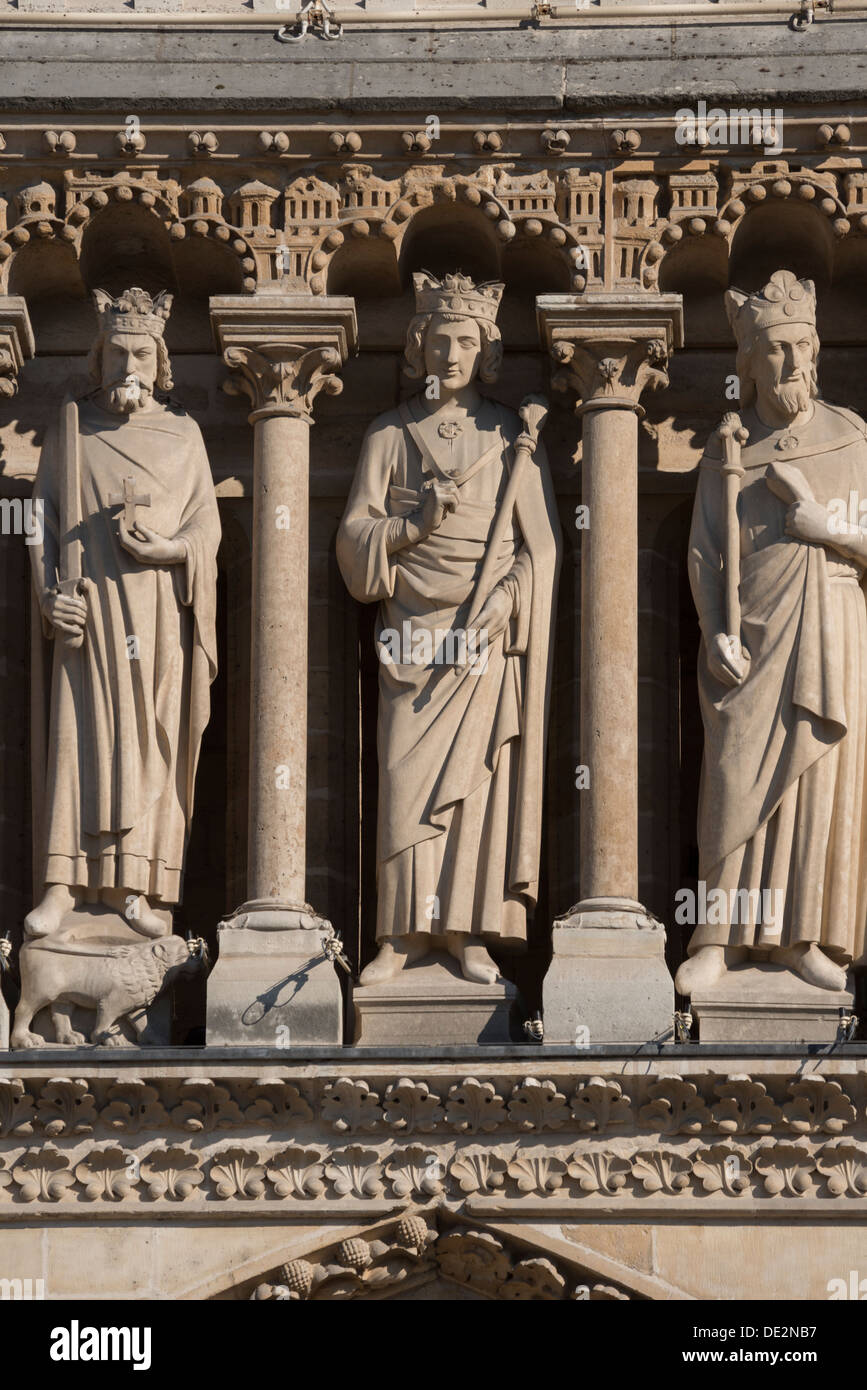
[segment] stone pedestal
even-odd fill
[[[540,333],[557,367],[552,385],[578,394],[576,410],[583,420],[581,501],[588,510],[586,527],[581,532],[581,708],[580,759],[586,775],[581,789],[579,862],[582,900],[554,925],[554,955],[543,993],[546,1041],[573,1041],[576,1027],[589,1027],[592,1042],[641,1042],[670,1032],[675,994],[663,961],[664,933],[659,922],[652,927],[638,898],[638,421],[644,412],[638,400],[644,389],[667,385],[667,356],[682,343],[682,308],[679,295],[590,293],[579,295],[543,295],[536,300]]]
[[[603,1044],[673,1041],[673,984],[664,958],[665,934],[661,923],[647,916],[637,903],[617,907],[611,902],[595,908],[590,903],[578,904],[571,914],[554,922],[552,960],[544,982],[544,1007],[545,1043],[591,1047]]]
[[[692,1011],[698,1022],[700,1043],[783,1043],[794,1044],[835,1042],[841,1035],[841,1024],[854,1010],[854,987],[838,992],[824,990],[808,983],[790,970],[768,964],[755,964],[729,969],[712,986],[694,992],[690,1001]]]
[[[410,966],[385,984],[356,987],[353,995],[355,1010],[355,1044],[369,1046],[505,1045],[518,1038],[516,1013],[519,995],[515,985],[506,981],[489,986],[472,983],[463,978],[456,964],[447,956],[429,963]]]
[[[220,924],[218,932],[219,966],[209,981],[207,1011],[207,1041],[210,1046],[241,1044],[285,1048],[341,1041],[343,1001],[335,967],[323,952],[324,941],[330,933],[320,919],[310,915],[308,927],[262,929],[238,924],[243,914]]]

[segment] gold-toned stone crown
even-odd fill
[[[753,334],[758,330],[789,323],[803,323],[815,328],[816,318],[816,299],[814,282],[810,280],[799,280],[792,271],[782,270],[774,273],[761,292],[749,295],[734,289],[727,291],[725,301],[729,321],[739,342],[745,336]]]
[[[153,298],[144,290],[138,287],[131,287],[114,299],[106,291],[94,290],[93,297],[102,331],[111,332],[147,333],[156,338],[162,338],[172,305],[173,295],[165,291]]]
[[[413,273],[413,279],[417,313],[454,313],[491,323],[495,322],[504,289],[504,283],[492,281],[476,286],[471,278],[458,273],[445,275],[441,281],[427,271]]]

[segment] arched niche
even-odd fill
[[[731,336],[725,312],[723,294],[728,285],[728,248],[721,236],[686,236],[669,251],[661,263],[658,288],[664,293],[679,293],[683,296],[684,318],[684,341],[690,348],[706,345],[729,344]]]
[[[172,282],[177,288],[167,332],[168,347],[190,352],[209,353],[213,350],[209,305],[209,296],[223,294],[239,294],[243,292],[244,272],[238,256],[226,243],[208,236],[190,235],[189,230],[185,238],[171,240]]]
[[[834,258],[834,234],[828,218],[810,202],[771,198],[747,212],[735,230],[730,249],[729,284],[744,291],[755,292],[761,289],[776,270],[789,269],[801,278],[812,279],[820,292],[830,285]]]
[[[115,295],[134,284],[155,295],[166,288],[173,293],[174,299],[165,339],[170,351],[210,353],[213,349],[208,305],[209,295],[242,292],[243,271],[237,255],[224,243],[203,235],[173,236],[160,215],[137,202],[113,202],[96,212],[83,231],[81,246],[81,275],[88,289],[101,288]]]
[[[544,236],[530,237],[520,230],[515,239],[507,243],[502,253],[501,276],[505,286],[498,322],[504,341],[511,347],[519,346],[531,350],[539,350],[539,339],[535,307],[536,295],[548,293],[569,293],[572,287],[570,266],[562,250]]]
[[[865,324],[867,320],[867,236],[850,234],[836,242],[832,283],[821,297],[819,326],[821,335],[824,328],[826,337],[837,342],[863,343],[865,339]]]
[[[358,301],[370,301],[390,298],[400,294],[400,281],[394,245],[390,239],[375,234],[357,235],[352,233],[350,224],[344,241],[332,258],[328,269],[327,292],[331,295],[351,295]]]
[[[851,233],[836,243],[832,284],[819,294],[817,319],[821,347],[819,361],[819,382],[822,393],[829,401],[855,410],[867,418],[867,283],[867,237]]]
[[[94,325],[86,291],[74,249],[69,243],[53,239],[34,239],[19,248],[12,259],[8,282],[8,294],[21,296],[26,300],[36,343],[37,354],[79,350],[78,345],[86,340]]]
[[[162,220],[150,210],[135,202],[112,202],[93,216],[83,231],[80,256],[82,277],[89,290],[100,287],[115,295],[132,285],[138,285],[153,295],[166,288],[176,289],[170,235]]]
[[[473,204],[449,201],[435,203],[414,213],[401,241],[399,257],[400,280],[404,287],[410,286],[413,271],[425,269],[438,276],[459,270],[477,282],[501,279],[501,243],[490,220]]]

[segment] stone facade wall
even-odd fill
[[[867,108],[859,59],[867,18],[818,14],[802,31],[765,5],[739,18],[618,14],[608,2],[569,24],[538,18],[519,27],[496,0],[485,23],[406,23],[382,0],[337,41],[314,32],[294,46],[276,41],[287,12],[214,0],[221,23],[172,6],[152,16],[136,2],[126,24],[96,0],[86,24],[59,0],[47,10],[0,4],[0,502],[28,498],[46,425],[68,389],[85,390],[93,287],[174,290],[168,337],[178,401],[202,427],[220,504],[217,678],[201,757],[184,899],[174,925],[215,943],[218,920],[245,900],[251,691],[253,433],[246,402],[222,392],[228,373],[213,340],[208,301],[219,295],[340,295],[354,298],[360,350],[342,367],[343,394],[317,398],[310,438],[307,897],[340,931],[353,968],[371,958],[375,909],[376,681],[372,612],[348,597],[333,546],[366,425],[408,392],[400,361],[416,269],[503,279],[504,369],[489,393],[514,408],[532,390],[552,397],[546,437],[563,534],[543,826],[543,883],[527,956],[507,961],[530,1015],[540,1008],[553,920],[579,898],[581,529],[582,428],[539,335],[537,295],[621,294],[646,309],[663,293],[682,296],[686,342],[668,361],[669,386],[643,396],[638,449],[638,889],[643,904],[665,924],[671,971],[683,960],[688,930],[673,924],[674,893],[697,879],[696,811],[702,737],[696,690],[698,627],[686,577],[686,551],[697,466],[706,438],[732,403],[733,345],[721,302],[727,284],[754,289],[782,264],[817,282],[823,394],[867,416]],[[204,979],[177,989],[172,1050],[120,1059],[59,1051],[0,1064],[0,1218],[7,1257],[63,1295],[151,1298],[484,1297],[625,1299],[825,1297],[828,1280],[848,1274],[862,1251],[867,1155],[863,1046],[806,1058],[797,1049],[702,1052],[697,1046],[484,1049],[379,1057],[353,1051],[206,1050]],[[0,919],[17,946],[32,892],[30,815],[29,566],[20,535],[0,534]],[[678,140],[676,107],[737,91],[738,105],[781,108],[784,126],[779,152],[747,140],[712,149]],[[36,352],[11,351],[2,313],[25,300]],[[131,1153],[144,1180],[123,1187]],[[430,113],[442,129],[424,145]]]

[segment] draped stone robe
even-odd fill
[[[38,881],[84,888],[89,901],[103,888],[123,888],[165,903],[179,902],[184,854],[192,812],[194,782],[202,735],[209,716],[209,687],[216,673],[216,557],[220,536],[219,514],[208,460],[198,425],[178,407],[159,405],[128,417],[108,413],[91,400],[79,406],[80,524],[88,607],[85,638],[81,648],[71,650],[46,622],[43,635],[54,637],[50,671],[42,669],[46,651],[38,635],[34,647],[35,708],[51,703],[47,739],[34,727],[34,796],[36,816]],[[123,547],[118,536],[119,506],[108,499],[121,493],[125,476],[134,477],[136,495],[150,494],[150,506],[138,508],[137,519],[163,536],[183,541],[186,560],[170,566],[141,562]],[[46,435],[33,495],[43,503],[47,538],[45,567],[41,550],[34,557],[34,580],[39,588],[52,586],[56,575],[44,572],[59,542],[61,457],[57,430]]]
[[[376,640],[380,657],[378,740],[379,769],[377,938],[449,931],[520,940],[526,937],[527,910],[537,901],[545,736],[550,675],[553,603],[559,562],[559,528],[548,467],[541,442],[527,470],[483,599],[500,583],[510,593],[512,614],[505,631],[489,640],[484,668],[409,659],[412,651],[388,648],[389,633],[430,633],[433,653],[445,630],[464,630],[475,603],[477,580],[514,459],[514,442],[523,426],[515,412],[486,399],[451,447],[440,439],[420,396],[401,407],[378,418],[368,430],[337,541],[338,562],[350,592],[361,602],[380,602]],[[432,476],[454,477],[461,505],[425,540],[388,554],[389,527],[421,504],[423,482]]]
[[[742,639],[753,660],[740,687],[725,686],[710,674],[704,642],[699,663],[699,691],[705,730],[705,750],[699,808],[700,875],[709,890],[723,888],[730,908],[722,921],[696,926],[689,953],[709,944],[763,948],[815,942],[842,965],[863,956],[867,914],[867,799],[865,795],[865,740],[867,736],[867,612],[863,582],[867,558],[847,559],[833,547],[801,541],[785,534],[786,503],[773,494],[764,479],[770,462],[791,463],[803,473],[818,503],[867,497],[867,446],[864,423],[851,412],[816,401],[813,419],[793,430],[768,432],[754,413],[743,416],[752,439],[741,454],[745,471],[739,496]],[[726,630],[723,574],[725,499],[718,439],[715,435],[701,463],[690,541],[690,579],[705,641]],[[769,890],[772,921],[763,925],[754,896],[749,911],[742,890]],[[782,905],[782,915],[773,920],[774,904]]]

